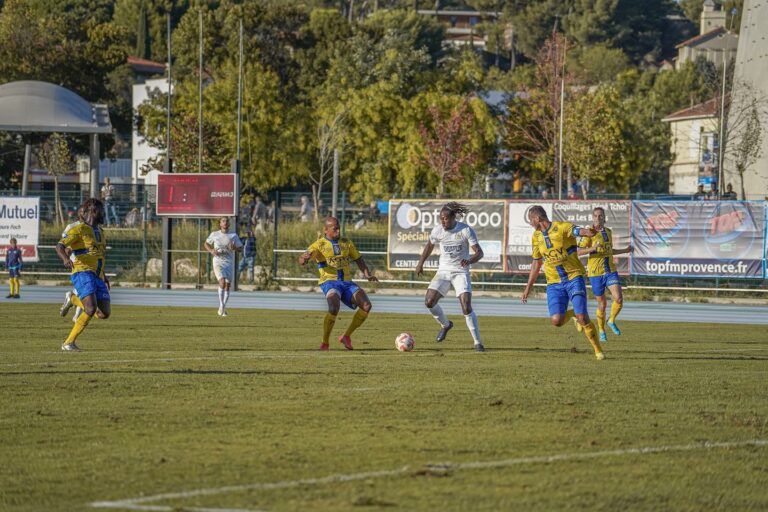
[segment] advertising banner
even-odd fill
[[[642,275],[696,277],[762,278],[765,273],[764,262],[765,234],[765,208],[763,202],[717,201],[670,202],[649,202],[635,201],[633,205],[633,243],[635,250],[632,260],[632,273]]]
[[[601,207],[605,210],[606,224],[613,231],[613,248],[622,249],[628,246],[630,242],[631,201],[594,200],[596,201],[509,201],[507,208],[507,271],[513,273],[529,273],[531,265],[531,240],[534,230],[528,223],[528,209],[534,205],[541,205],[545,209],[550,220],[569,222],[578,226],[592,226],[592,211],[597,207]],[[614,257],[618,273],[629,274],[629,264],[627,255],[623,254]],[[586,256],[582,261],[586,264]]]
[[[210,217],[233,216],[237,215],[238,184],[237,175],[233,173],[212,174],[188,173],[167,173],[158,175],[157,194],[157,216],[192,217]]]
[[[22,259],[26,262],[39,262],[38,246],[39,241],[40,207],[40,197],[0,197],[0,258],[5,262],[6,252],[10,245],[10,238],[16,238],[18,247],[22,250]]]
[[[414,270],[424,247],[429,240],[430,231],[439,223],[439,212],[447,200],[391,200],[389,203],[388,270]],[[504,200],[490,201],[465,200],[460,202],[467,205],[471,211],[461,221],[473,228],[484,253],[484,258],[472,266],[472,271],[484,271],[499,272],[503,271],[503,256],[505,205]],[[425,263],[424,269],[437,270],[440,248],[436,246],[432,254]]]

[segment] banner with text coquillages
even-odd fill
[[[729,201],[656,202],[635,201],[633,205],[633,243],[635,250],[632,260],[631,273],[642,275],[693,277],[762,278],[765,274],[765,202]]]
[[[569,222],[577,226],[586,227],[592,225],[592,212],[597,207],[602,207],[605,211],[605,225],[611,229],[613,234],[613,249],[623,249],[630,244],[631,201],[594,200],[578,200],[576,201],[508,201],[507,208],[506,271],[513,273],[529,273],[532,261],[532,249],[531,242],[534,229],[528,224],[528,210],[535,205],[541,205],[546,210],[549,220]],[[629,259],[627,253],[613,257],[619,274],[629,274]],[[586,256],[581,260],[586,264]]]
[[[389,226],[387,260],[389,270],[414,270],[418,262],[421,253],[429,239],[430,232],[439,222],[439,212],[449,200],[392,199],[389,203]],[[466,204],[470,211],[461,221],[472,227],[478,238],[478,242],[484,253],[484,257],[472,266],[472,271],[501,272],[504,268],[505,202],[501,200],[492,201],[478,200],[459,200],[462,204]],[[424,270],[437,270],[440,247],[436,246],[432,254],[425,263]]]

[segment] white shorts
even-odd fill
[[[232,282],[234,273],[234,267],[233,263],[229,262],[225,262],[219,263],[214,262],[213,268],[214,274],[217,280],[223,279],[227,282]]]
[[[446,296],[452,286],[457,297],[464,293],[472,293],[471,281],[469,272],[461,271],[438,271],[433,278],[429,285],[428,289],[432,289],[438,291],[442,296]]]

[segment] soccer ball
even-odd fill
[[[405,332],[398,335],[395,340],[395,344],[398,351],[404,352],[408,352],[413,350],[415,343],[414,339],[410,333]]]

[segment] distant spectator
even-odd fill
[[[256,252],[256,239],[252,230],[248,230],[245,237],[242,240],[244,248],[243,249],[243,257],[239,263],[238,274],[242,275],[243,271],[247,269],[247,273],[248,279],[251,284],[254,282],[254,271]]]
[[[380,218],[380,212],[376,201],[370,201],[369,208],[367,214],[367,220],[370,222],[379,222]]]
[[[105,221],[105,225],[109,225],[113,223],[118,226],[119,222],[114,203],[113,202],[115,198],[115,191],[114,186],[110,183],[110,179],[107,177],[101,189],[101,198],[104,205]],[[112,222],[110,222],[110,214],[111,218]]]
[[[699,184],[696,192],[693,196],[694,201],[695,200],[703,200],[707,199],[708,194],[707,193],[704,189],[704,185],[703,184]]]
[[[141,223],[141,212],[139,208],[133,207],[128,213],[125,218],[125,223],[126,227],[138,227]]]
[[[515,194],[519,194],[522,192],[523,188],[523,180],[521,174],[522,173],[518,170],[514,172],[513,189],[513,193]]]
[[[732,184],[728,183],[726,191],[721,197],[722,200],[737,200],[737,194],[733,190]]]
[[[267,222],[270,224],[274,224],[276,219],[275,220],[276,210],[276,201],[272,200],[267,208]]]
[[[267,207],[262,201],[261,195],[256,195],[252,208],[250,221],[251,227],[257,231],[263,232],[265,229],[267,221]]]
[[[301,205],[300,206],[299,218],[301,222],[309,222],[312,216],[312,208],[309,199],[306,195],[302,195],[300,198]]]

